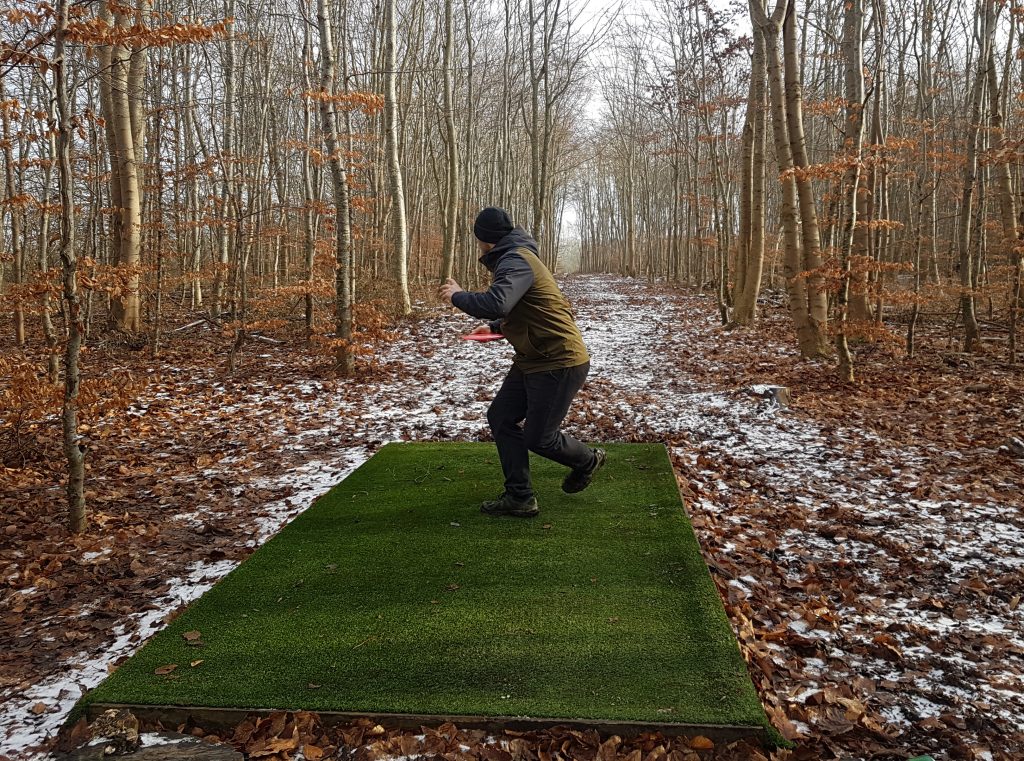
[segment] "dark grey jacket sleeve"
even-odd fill
[[[528,262],[516,253],[502,257],[494,272],[491,287],[485,292],[458,292],[452,296],[452,305],[474,317],[494,321],[504,318],[533,284],[534,278],[533,271]]]

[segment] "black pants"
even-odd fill
[[[487,416],[497,448],[505,478],[505,492],[514,499],[527,500],[533,496],[529,462],[529,451],[573,469],[584,470],[593,466],[595,456],[590,448],[559,430],[574,397],[583,385],[589,370],[589,362],[572,368],[525,374],[513,365],[488,410]]]

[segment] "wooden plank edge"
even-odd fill
[[[509,729],[515,731],[535,731],[563,727],[581,730],[595,730],[603,736],[633,737],[645,733],[659,733],[665,736],[704,736],[718,744],[742,740],[752,740],[763,743],[768,741],[767,729],[763,726],[700,724],[614,720],[543,718],[515,716],[447,715],[384,713],[366,713],[335,711],[310,711],[317,714],[325,726],[345,725],[366,719],[390,729],[418,729],[422,726],[435,726],[450,722],[463,729],[480,729],[496,733]],[[203,729],[233,729],[249,715],[265,716],[281,711],[295,711],[307,709],[251,709],[186,706],[92,703],[86,707],[86,717],[90,722],[108,709],[126,709],[144,722],[160,722],[167,727],[175,727],[191,721]]]

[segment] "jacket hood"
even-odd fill
[[[499,260],[510,251],[520,247],[526,248],[538,255],[538,243],[522,228],[517,226],[497,243],[491,250],[478,259],[489,271],[493,272]]]

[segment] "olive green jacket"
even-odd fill
[[[453,305],[472,316],[491,321],[491,328],[502,333],[515,349],[514,363],[524,374],[573,367],[586,363],[590,359],[568,301],[561,292],[551,273],[537,255],[537,243],[518,226],[479,260],[493,274],[492,284],[486,292],[459,292],[452,296]]]

